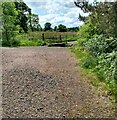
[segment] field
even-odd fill
[[[74,41],[76,36],[77,36],[77,32],[33,32],[29,34],[29,37],[35,38],[35,37],[39,39],[43,39],[43,35],[44,35],[44,39],[60,39],[60,35],[61,37],[61,39],[65,39],[68,40],[66,39],[71,40],[73,39]]]
[[[24,33],[17,36],[16,39],[16,40],[20,42],[19,45],[20,46],[36,46],[48,44],[55,43],[60,43],[64,42],[67,43],[69,41],[73,41],[77,40],[77,32],[32,32],[30,33],[24,34]]]

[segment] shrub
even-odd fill
[[[112,38],[114,37],[107,38],[103,35],[94,35],[94,36],[88,39],[89,38],[85,38],[78,40],[78,48],[81,48],[79,49],[74,50],[79,52],[74,52],[80,54],[85,52],[83,51],[87,51],[88,52],[82,55],[85,55],[80,57],[82,62],[82,66],[89,69],[97,74],[98,79],[106,83],[107,87],[111,94],[113,94],[116,98],[117,99],[117,66],[117,38]]]
[[[79,36],[80,39],[87,39],[91,38],[92,35],[93,37],[95,29],[90,20],[88,21],[86,22],[88,23],[86,23],[80,27]]]
[[[2,42],[2,46],[7,47],[16,47],[20,45],[20,41],[16,40],[8,40],[10,41],[3,40]]]
[[[116,76],[117,72],[116,74],[117,69],[116,64],[117,56],[117,52],[113,51],[112,53],[105,53],[99,56],[98,59],[98,64],[95,69],[96,69],[97,72],[103,71],[104,77],[105,75],[105,80],[108,81],[108,82],[117,80]]]
[[[83,67],[90,69],[94,68],[97,64],[97,59],[94,57],[90,55],[86,57],[83,63]]]

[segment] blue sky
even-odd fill
[[[46,22],[50,22],[52,25],[52,27],[57,26],[55,25],[63,24],[67,26],[68,27],[74,27],[79,26],[83,24],[83,22],[79,21],[78,18],[79,12],[82,15],[86,15],[88,14],[84,14],[79,8],[75,6],[74,1],[75,0],[35,0],[35,2],[32,1],[34,0],[24,0],[25,3],[32,9],[32,13],[37,14],[38,14],[39,18],[39,21],[42,27],[44,27],[44,25]]]

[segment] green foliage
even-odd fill
[[[29,16],[28,14],[28,21],[29,27],[33,33],[33,31],[41,31],[42,28],[41,27],[39,23],[39,20],[38,15],[34,14],[30,14]]]
[[[10,40],[8,41],[4,40],[3,42],[2,40],[2,46],[5,47],[16,47],[20,45],[20,41],[16,40]]]
[[[90,38],[93,34],[94,36],[94,27],[91,22],[90,20],[88,21],[87,22],[87,23],[81,26],[79,32],[79,36],[77,36],[81,39],[85,39]]]
[[[5,45],[11,46],[15,45],[15,41],[16,43],[15,38],[16,34],[17,36],[17,31],[19,28],[19,26],[14,24],[16,23],[16,18],[18,14],[18,13],[15,8],[15,4],[12,2],[3,2],[2,5],[3,11],[2,18],[3,22],[3,26],[2,35],[3,35],[2,39],[3,41],[3,45],[7,46]]]
[[[95,2],[91,3],[85,2],[80,2],[77,0],[75,3],[75,5],[85,12],[86,13],[90,13],[89,17],[86,17],[79,15],[79,19],[82,21],[88,22],[86,21],[90,19],[93,26],[94,26],[95,30],[95,34],[101,35],[99,34],[104,34],[108,37],[112,36],[113,37],[117,37],[117,1],[113,2]]]
[[[16,36],[16,40],[19,41],[20,45],[19,43],[19,46],[40,46],[48,44],[56,43],[58,42],[65,43],[65,44],[70,41],[73,41],[77,39],[77,35],[76,37],[77,33],[75,32],[63,32],[65,33],[61,32],[28,32],[30,33],[25,34],[27,33],[23,33],[21,34],[20,32],[20,34]],[[43,41],[42,34],[44,34],[44,39]],[[62,40],[60,40],[60,35],[61,37]]]
[[[19,40],[19,46],[42,46],[46,43],[45,42],[39,39],[37,38],[39,37],[34,36],[36,37],[32,37],[29,33],[27,34],[18,35],[16,38],[18,42]]]
[[[79,60],[80,58],[80,65],[86,69],[88,69],[90,73],[91,72],[92,72],[96,74],[98,79],[99,79],[101,83],[102,82],[106,83],[106,88],[111,95],[115,97],[115,100],[117,100],[117,88],[116,90],[117,86],[117,51],[114,51],[109,53],[105,52],[105,53],[103,52],[99,55],[98,56],[94,56],[92,53],[92,49],[91,52],[89,48],[88,50],[84,45],[80,44],[81,41],[78,41],[79,44],[76,46],[72,48],[71,48],[73,53],[74,52],[78,58]],[[95,81],[92,82],[94,83],[97,81],[93,82]],[[94,49],[93,49],[94,51],[96,50]],[[95,44],[95,41],[94,42]],[[98,44],[97,45],[98,47]],[[105,45],[104,46],[105,48]]]
[[[20,46],[40,46],[44,45],[44,42],[40,40],[35,41],[25,40],[21,40],[20,43],[19,47]]]
[[[114,51],[115,50],[116,52],[117,48],[117,39],[115,38],[109,37],[111,38],[105,38],[104,35],[94,35],[92,38],[88,39],[87,38],[84,42],[83,40],[83,44],[85,47],[86,48],[90,51],[92,55],[97,56],[101,55],[103,53],[110,53]]]
[[[29,32],[28,31],[28,26],[27,22],[28,20],[27,13],[25,12],[31,13],[31,10],[23,1],[19,2],[21,1],[18,1],[14,2],[16,10],[18,11],[17,20],[19,20],[16,24],[20,25],[20,26],[25,33]],[[21,31],[20,31],[18,32],[23,32]]]
[[[82,66],[96,73],[98,77],[101,81],[106,83],[107,88],[111,94],[115,96],[116,97],[115,99],[117,100],[117,56],[117,1],[115,2],[95,2],[92,4],[87,3],[89,2],[82,2],[82,3],[77,0],[75,3],[75,5],[85,12],[87,13],[90,12],[90,14],[88,17],[84,17],[80,15],[79,14],[80,20],[81,20],[85,22],[85,24],[84,25],[80,27],[79,36],[79,40],[78,42],[81,49],[78,49],[78,52],[74,52],[81,55],[83,53],[81,52],[87,51],[88,53],[85,52],[84,57],[80,56],[81,58]]]
[[[108,38],[107,38],[103,35],[95,35],[91,37],[93,38],[87,39],[79,39],[78,42],[79,43],[77,47],[76,48],[75,47],[73,52],[75,52],[81,60],[82,66],[88,69],[97,74],[98,79],[102,82],[105,82],[107,86],[108,91],[117,99],[117,89],[116,91],[117,85],[117,39],[112,37]]]
[[[60,24],[59,26],[58,24],[58,29],[56,29],[60,32],[67,32],[67,27],[64,25]]]
[[[54,31],[57,31],[57,26],[55,26],[54,29]]]
[[[83,67],[90,69],[94,68],[97,64],[97,59],[90,55],[89,56],[85,56],[87,57],[83,60],[84,62],[83,63]]]
[[[47,31],[53,29],[51,27],[51,23],[47,22],[48,23],[45,23],[44,27],[44,31]]]
[[[116,81],[117,80],[116,75],[117,74],[116,71],[117,71],[116,64],[117,56],[117,52],[113,51],[112,53],[105,53],[101,54],[98,58],[98,64],[95,68],[95,69],[98,74],[101,70],[102,71],[104,76],[105,80],[109,82],[114,81]]]
[[[66,31],[77,32],[79,31],[79,27],[71,27],[66,29],[68,30]]]
[[[33,31],[39,31],[41,28],[39,24],[39,19],[37,15],[31,13],[31,10],[23,1],[19,2],[21,1],[17,1],[13,2],[3,2],[1,3],[2,11],[3,11],[1,16],[0,17],[1,18],[2,15],[2,22],[3,26],[2,33],[2,46],[19,46],[21,41],[17,40],[16,36],[20,33],[20,34],[25,32],[26,33],[31,29]],[[40,45],[40,43],[36,43],[36,45]],[[32,44],[34,43],[29,42]]]
[[[97,57],[98,61],[97,65],[94,67],[94,71],[97,73],[98,77],[102,80],[106,80],[107,84],[112,84],[117,83],[116,80],[117,82],[117,76],[116,78],[117,71],[116,73],[117,69],[116,65],[117,55],[117,39],[115,38],[106,38],[102,35],[98,36],[99,35],[95,35],[94,37],[90,39],[85,42],[85,46],[90,52],[90,53],[96,57]]]

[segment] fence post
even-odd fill
[[[62,39],[61,34],[60,36],[60,42]]]
[[[42,40],[44,41],[45,40],[44,36],[44,32],[42,35]]]
[[[66,36],[66,42],[67,40],[67,34]]]

